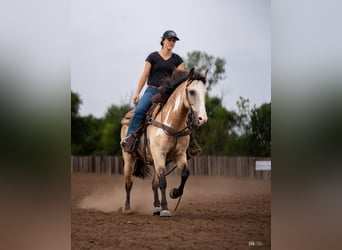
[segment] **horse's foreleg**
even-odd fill
[[[124,156],[124,170],[125,182],[126,198],[124,212],[129,212],[131,211],[130,202],[130,196],[133,183],[132,180],[132,162],[134,163],[133,159],[130,158],[126,156],[125,158]]]
[[[181,177],[181,182],[179,187],[178,188],[174,188],[170,190],[170,198],[175,199],[182,195],[183,193],[184,187],[187,180],[190,174],[189,168],[188,168],[186,164],[185,167],[183,169]]]
[[[161,208],[160,206],[160,202],[158,192],[159,185],[158,178],[156,174],[155,173],[152,182],[152,188],[154,196],[154,202],[153,207],[154,205],[153,215],[160,215]]]
[[[125,210],[123,211],[128,212],[131,210],[130,205],[130,195],[133,183],[131,180],[131,178],[127,179],[127,177],[125,183],[126,195]]]
[[[165,170],[162,170],[159,174],[159,184],[161,192],[161,203],[162,211],[160,212],[160,216],[163,217],[170,217],[171,215],[170,211],[169,210],[167,205],[166,194],[167,180],[166,182]]]

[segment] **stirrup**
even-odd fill
[[[188,159],[193,158],[202,152],[202,149],[199,147],[194,149],[193,147],[189,147],[187,150],[187,155]]]
[[[196,141],[195,138],[191,137],[190,140],[190,141],[187,151],[187,155],[188,159],[194,158],[196,156],[202,152],[202,149]]]
[[[121,144],[125,152],[130,153],[134,152],[135,150],[135,149],[137,138],[132,134],[128,136],[119,144]]]

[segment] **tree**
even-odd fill
[[[82,133],[79,132],[80,122],[81,124],[81,119],[79,116],[79,108],[82,102],[78,94],[72,91],[71,92],[71,148],[72,154],[75,153],[76,149],[76,145],[80,144],[82,140]]]
[[[203,149],[203,155],[223,155],[227,154],[230,150],[231,145],[230,141],[232,130],[236,123],[236,116],[235,112],[229,112],[222,106],[222,102],[220,98],[216,97],[208,97],[206,100],[206,106],[208,118],[208,122],[195,132]]]
[[[119,155],[120,153],[120,148],[119,144],[120,140],[120,132],[121,126],[117,123],[105,123],[105,124],[102,131],[101,138],[99,142],[99,153],[105,155]]]
[[[101,134],[103,123],[102,119],[98,119],[90,115],[90,116],[83,117],[79,115],[79,109],[82,101],[78,94],[72,91],[71,92],[71,155],[86,155],[95,154],[98,147],[99,141]]]
[[[271,103],[264,103],[258,108],[253,108],[251,112],[250,133],[251,144],[250,153],[254,156],[262,156],[267,157],[271,156]]]
[[[131,104],[124,104],[120,106],[115,105],[111,105],[107,110],[106,114],[105,115],[105,122],[121,122],[121,120],[126,113],[133,108],[129,105]]]
[[[71,115],[72,117],[76,117],[79,116],[79,108],[82,103],[82,101],[77,93],[76,93],[72,91],[71,92]]]
[[[241,96],[240,96],[238,101],[236,102],[238,109],[237,122],[236,126],[237,132],[239,135],[245,134],[248,129],[248,128],[250,121],[250,112],[249,99],[246,99]]]
[[[99,144],[99,149],[98,147],[100,153],[106,155],[121,155],[120,139],[121,125],[121,120],[126,113],[133,108],[129,104],[125,104],[121,106],[113,105],[109,107],[105,115],[104,122],[105,123],[102,131],[101,138]]]
[[[71,149],[73,155],[88,155],[97,154],[99,143],[101,136],[103,125],[103,119],[99,119],[90,115],[85,117],[79,117],[76,121],[74,125],[74,131],[73,129],[74,136],[78,139],[73,141],[72,142]]]
[[[187,53],[187,58],[185,61],[185,67],[188,71],[192,68],[196,68],[196,71],[203,72],[207,70],[208,68],[209,72],[207,79],[208,83],[208,92],[211,88],[211,87],[215,85],[216,83],[225,78],[225,66],[226,62],[225,59],[219,58],[220,57],[216,58],[215,57],[204,52],[198,51],[195,51]]]

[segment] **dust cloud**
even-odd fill
[[[126,193],[124,185],[124,178],[125,177],[121,176],[122,180],[119,186],[118,183],[108,184],[104,184],[98,187],[83,198],[79,203],[79,207],[83,209],[92,209],[104,212],[120,212],[124,207],[126,197]],[[153,202],[152,179],[142,180],[133,177],[133,185],[131,193],[131,209],[133,212],[145,214],[151,214],[153,210]],[[174,201],[170,201],[169,204],[173,206]],[[173,207],[169,207],[170,209]]]
[[[245,195],[256,194],[270,193],[270,184],[265,186],[265,181],[249,179],[237,179],[222,177],[214,177],[190,176],[184,190],[182,200],[178,209],[185,203],[190,203],[195,200],[205,202],[209,202],[218,198],[227,199]],[[89,191],[79,202],[79,207],[83,209],[92,209],[106,213],[115,212],[120,212],[124,207],[125,199],[126,195],[123,176],[110,176],[104,181],[96,183],[96,187]],[[131,209],[134,213],[151,214],[153,209],[153,196],[151,184],[152,179],[142,180],[137,178],[133,178],[133,185],[131,193]],[[176,206],[178,199],[174,200],[169,197],[169,189],[176,187],[180,184],[180,176],[168,176],[167,198],[170,211],[172,212]]]

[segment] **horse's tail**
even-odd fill
[[[145,164],[143,160],[137,159],[134,168],[133,175],[136,177],[144,179],[151,176],[151,168],[147,165]]]

